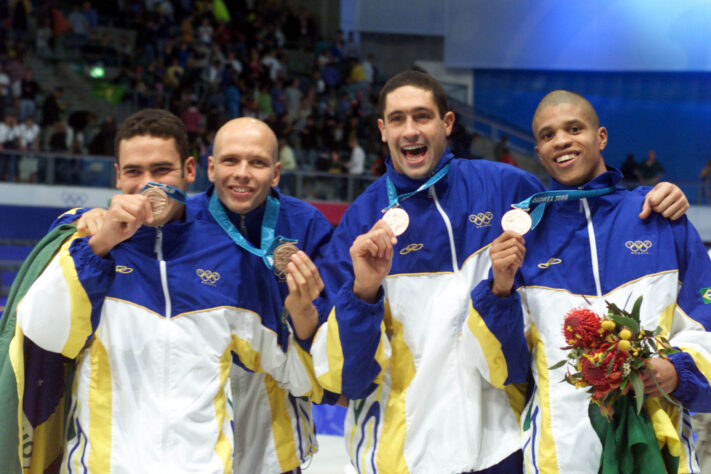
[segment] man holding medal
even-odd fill
[[[228,377],[233,360],[250,371],[268,373],[271,383],[302,397],[315,394],[307,351],[294,341],[294,335],[279,317],[285,302],[278,296],[276,279],[272,271],[255,271],[256,261],[230,240],[219,226],[201,219],[195,209],[185,205],[185,188],[195,177],[195,162],[189,154],[183,122],[165,110],[146,109],[128,118],[117,132],[117,187],[125,193],[115,196],[93,236],[70,235],[19,304],[17,314],[19,335],[46,351],[76,360],[76,370],[62,464],[69,471],[87,468],[91,472],[224,472],[232,469],[233,410]],[[301,316],[302,305],[290,306],[294,320]],[[256,260],[263,267],[271,255],[264,255]],[[257,294],[255,288],[275,289],[271,293]],[[303,328],[316,325],[309,319]],[[295,296],[300,304],[304,296]]]
[[[704,295],[711,286],[711,265],[697,232],[685,217],[672,222],[659,214],[637,219],[649,188],[642,187],[629,191],[618,185],[623,175],[605,164],[601,153],[609,137],[590,102],[578,94],[559,90],[547,94],[538,105],[532,124],[538,157],[553,179],[551,190],[531,196],[513,206],[531,209],[533,231],[530,226],[506,230],[491,246],[493,284],[502,294],[519,293],[532,353],[531,367],[536,385],[521,417],[524,440],[524,455],[527,472],[598,473],[602,445],[588,418],[589,393],[564,382],[565,367],[551,367],[566,356],[566,342],[561,326],[566,313],[580,306],[604,315],[607,301],[629,311],[637,298],[643,296],[640,314],[642,327],[652,331],[661,326],[663,336],[682,352],[650,360],[650,368],[643,375],[644,391],[649,399],[657,399],[672,421],[666,442],[676,444],[680,472],[699,472],[691,433],[689,411],[711,412],[711,305]],[[685,209],[672,204],[668,212],[676,218]],[[658,397],[668,394],[675,404]]]
[[[327,301],[321,296],[324,286],[314,261],[319,261],[332,232],[332,226],[316,208],[300,200],[281,194],[277,188],[280,175],[280,164],[277,160],[278,145],[276,136],[267,124],[259,120],[245,117],[229,121],[216,133],[213,156],[209,157],[208,176],[214,186],[206,192],[190,198],[187,205],[200,219],[218,225],[243,253],[254,261],[252,272],[243,278],[253,293],[261,298],[274,300],[284,307],[283,324],[293,324],[297,342],[307,351],[319,320],[319,313],[325,314]],[[317,450],[310,400],[295,396],[279,386],[269,374],[254,373],[238,363],[232,370],[235,417],[235,473],[264,473],[299,472],[300,465],[308,460]],[[268,286],[249,283],[255,274],[266,274],[274,283]],[[319,402],[323,400],[321,391],[315,391],[309,399]],[[270,265],[265,264],[269,258],[273,259]]]
[[[322,272],[327,286],[332,285],[333,310],[314,338],[312,349],[316,374],[323,387],[350,398],[345,430],[347,450],[358,472],[489,472],[520,472],[522,463],[520,430],[513,406],[523,407],[523,396],[510,385],[525,380],[529,370],[529,352],[523,333],[523,320],[517,313],[520,302],[516,293],[500,299],[486,281],[490,266],[489,245],[500,232],[499,221],[511,204],[544,189],[536,178],[514,167],[489,161],[455,159],[445,144],[454,122],[442,85],[426,74],[409,70],[392,77],[380,91],[378,127],[390,151],[386,175],[371,185],[348,209],[333,236]]]

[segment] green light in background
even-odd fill
[[[89,71],[89,75],[91,78],[98,79],[104,78],[105,74],[105,69],[101,66],[92,66]]]

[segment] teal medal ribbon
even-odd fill
[[[275,226],[277,221],[280,205],[279,200],[271,196],[267,196],[265,211],[262,222],[261,233],[261,241],[260,248],[256,248],[239,232],[226,213],[222,204],[217,196],[217,193],[213,191],[208,208],[210,213],[227,235],[240,247],[261,258],[269,269],[273,269],[274,265],[273,254],[275,248],[279,245],[289,242],[296,242],[296,240],[285,238],[281,236],[275,236]]]
[[[428,189],[444,177],[446,176],[450,168],[450,164],[447,164],[414,191],[397,195],[397,189],[388,176],[386,179],[386,185],[389,204],[383,211],[384,212],[394,207],[399,206],[399,203],[404,200],[421,191]]]
[[[617,189],[613,186],[603,188],[590,190],[565,190],[547,191],[536,193],[521,202],[512,205],[512,207],[521,209],[527,211],[531,208],[531,205],[536,205],[530,213],[533,230],[541,220],[545,211],[546,205],[553,202],[559,202],[599,196],[608,194]]]
[[[171,185],[152,182],[148,182],[141,191],[142,192],[150,188],[158,188],[165,192],[167,196],[178,202],[182,204],[186,204],[186,193],[182,190],[176,187]]]

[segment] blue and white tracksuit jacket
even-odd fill
[[[361,473],[458,473],[492,466],[521,448],[519,429],[509,395],[523,404],[522,396],[502,389],[507,384],[524,381],[528,370],[529,353],[523,335],[523,318],[484,319],[479,314],[487,314],[492,305],[516,312],[519,297],[497,298],[480,281],[486,278],[490,269],[489,244],[501,233],[500,220],[511,204],[543,189],[538,179],[512,166],[480,160],[472,161],[455,159],[447,149],[435,171],[450,163],[450,172],[434,186],[401,202],[401,207],[408,212],[411,224],[395,245],[391,271],[382,284],[382,295],[376,304],[367,304],[352,295],[353,274],[349,249],[355,238],[371,229],[388,203],[385,176],[370,186],[347,210],[328,247],[324,278],[327,285],[337,281],[338,290],[327,322],[319,328],[312,346],[315,371],[323,388],[346,395],[350,399],[345,429],[345,442],[353,464]],[[388,175],[400,194],[417,189],[425,180],[413,180],[394,171],[388,158]]]
[[[268,373],[275,383],[297,396],[310,395],[316,390],[307,354],[294,339],[288,327],[279,317],[283,304],[275,275],[264,266],[261,259],[239,249],[217,225],[196,219],[188,209],[185,220],[172,222],[160,228],[141,227],[132,238],[116,246],[105,259],[95,256],[88,244],[88,238],[76,236],[68,240],[18,305],[18,325],[27,337],[43,348],[78,360],[72,395],[73,404],[62,466],[62,472],[201,472],[228,473],[232,471],[233,415],[229,375],[233,357],[251,371]]]
[[[277,383],[269,374],[252,372],[237,361],[230,373],[234,397],[233,402],[235,423],[234,472],[241,474],[275,474],[293,470],[309,460],[318,449],[310,401],[303,397],[295,397]],[[300,200],[284,195],[273,189],[271,194],[280,200],[280,210],[274,234],[296,240],[295,244],[319,266],[326,245],[332,234],[333,227],[316,208]],[[237,214],[224,210],[235,226],[255,247],[259,247],[265,206],[263,205],[248,214]],[[188,198],[188,208],[200,219],[218,225],[210,214],[207,206],[215,188],[211,188],[206,192]],[[282,302],[289,293],[284,275],[275,274],[279,298]],[[311,341],[297,341],[307,350]],[[312,400],[319,401],[320,391],[311,396]],[[256,286],[251,291],[261,292],[267,289]],[[315,304],[326,303],[325,298],[318,298]]]
[[[526,257],[516,282],[521,299],[532,356],[532,368],[536,388],[522,415],[526,471],[532,473],[596,473],[600,462],[601,444],[588,419],[589,394],[563,381],[566,368],[548,369],[567,357],[562,327],[565,314],[575,307],[590,307],[603,314],[606,301],[630,310],[637,297],[644,296],[641,310],[642,326],[649,331],[660,327],[673,346],[679,347],[684,352],[669,356],[679,375],[679,387],[670,395],[682,405],[675,406],[662,402],[680,436],[682,448],[679,472],[699,472],[694,453],[688,410],[711,411],[711,332],[711,304],[704,304],[704,291],[711,297],[711,265],[698,234],[685,217],[673,223],[655,213],[643,221],[638,218],[647,188],[628,191],[619,187],[613,193],[599,197],[549,204],[538,227],[526,235]],[[615,170],[610,170],[585,185],[585,190],[617,185],[622,176]],[[553,189],[565,189],[556,183]]]

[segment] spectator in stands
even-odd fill
[[[642,184],[647,185],[653,185],[659,182],[663,176],[664,172],[664,167],[656,160],[656,154],[654,150],[649,150],[645,161],[640,164],[639,168]]]
[[[361,64],[362,70],[363,68],[364,79],[368,84],[372,85],[375,79],[375,73],[374,58],[372,54],[368,54],[362,61]]]
[[[59,98],[63,95],[63,87],[56,87],[45,99],[42,106],[42,119],[40,123],[42,128],[49,127],[59,121],[62,110],[63,109],[59,102]]]
[[[493,151],[495,161],[502,161],[502,158],[505,153],[509,152],[508,143],[509,138],[507,135],[503,134],[500,138],[499,142],[497,142]]]
[[[0,61],[0,115],[4,116],[5,110],[11,103],[11,84],[9,75],[4,71],[4,67],[2,61]]]
[[[472,135],[472,139],[469,152],[471,157],[474,159],[482,159],[486,158],[490,151],[485,148],[487,148],[482,138],[477,132]]]
[[[18,157],[15,155],[4,154],[3,151],[19,150],[19,131],[16,119],[12,114],[6,113],[2,122],[0,122],[0,180],[5,181],[15,181],[17,178],[17,167]]]
[[[40,138],[40,128],[34,121],[33,116],[28,116],[18,127],[19,144],[20,150],[27,153],[22,155],[18,164],[18,180],[21,182],[27,182],[36,183],[38,180],[39,166],[39,159],[31,153],[39,152]]]
[[[352,175],[362,175],[365,170],[365,164],[366,156],[365,152],[359,143],[357,136],[353,135],[348,142],[351,151],[349,160],[347,164],[348,173]]]
[[[0,123],[0,150],[19,150],[19,130],[16,118],[11,113],[6,113],[2,123]]]
[[[34,116],[36,108],[36,97],[40,90],[38,83],[34,79],[33,71],[31,69],[27,69],[23,78],[21,81],[21,90],[19,98],[19,120],[24,121],[28,116]]]
[[[290,172],[297,168],[297,164],[295,154],[287,139],[283,135],[279,135],[278,144],[278,161],[281,165],[281,170],[280,187],[284,193],[293,195],[295,191],[294,187],[294,175]]]
[[[87,41],[90,29],[87,17],[78,4],[74,4],[71,12],[67,19],[71,26],[74,40],[80,45],[82,45]]]
[[[19,144],[20,150],[30,152],[38,152],[40,143],[40,128],[38,124],[36,124],[32,116],[27,116],[18,128]]]
[[[624,179],[632,183],[637,183],[640,179],[640,175],[639,166],[634,157],[633,153],[628,153],[628,154],[620,169],[623,175]]]

